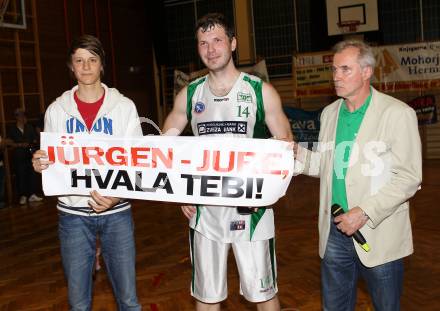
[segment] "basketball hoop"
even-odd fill
[[[14,1],[6,0],[0,0],[0,27],[18,29],[26,29],[26,13],[25,4],[26,0],[12,0]]]
[[[343,33],[351,33],[356,32],[360,24],[360,21],[358,20],[346,20],[348,21],[338,22],[337,24],[342,34]]]
[[[4,16],[6,12],[9,2],[9,0],[0,0],[0,25],[3,22]]]

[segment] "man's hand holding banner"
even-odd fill
[[[41,133],[41,149],[45,150],[52,164],[43,173],[43,188],[45,195],[89,195],[91,190],[96,190],[103,195],[124,198],[176,202],[194,204],[237,206],[267,206],[273,204],[284,195],[292,177],[294,165],[293,153],[287,142],[271,139],[257,139],[218,137],[150,136],[120,138],[105,136],[94,136],[78,134]]]

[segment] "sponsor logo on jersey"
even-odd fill
[[[216,98],[212,99],[215,101],[213,102],[218,102],[229,101],[229,98],[228,97],[224,97],[222,98]]]
[[[197,123],[198,135],[218,134],[247,134],[247,122],[243,121],[213,121],[211,122]]]
[[[205,104],[202,102],[197,102],[194,107],[194,112],[197,113],[202,113],[205,109]]]
[[[252,103],[252,97],[250,93],[246,93],[238,92],[237,95],[237,101],[239,102],[243,102]]]
[[[230,226],[230,231],[244,230],[245,228],[245,221],[243,220],[240,220],[236,221],[231,221]]]
[[[102,133],[110,135],[113,135],[113,128],[112,124],[113,120],[111,119],[106,117],[102,117],[95,121],[92,128],[91,132],[98,133]],[[70,134],[74,133],[78,133],[87,132],[87,127],[79,120],[77,118],[71,117],[66,122],[66,132]]]

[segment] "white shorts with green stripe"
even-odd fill
[[[277,293],[277,283],[275,247],[274,239],[258,241],[240,241],[232,243],[224,243],[215,241],[208,239],[198,232],[190,228],[190,245],[192,269],[191,295],[201,302],[208,303],[216,303],[227,299],[227,260],[230,247],[232,247],[237,265],[240,278],[240,293],[247,300],[254,303],[263,302],[272,299]]]

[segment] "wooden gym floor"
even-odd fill
[[[59,244],[57,237],[57,215],[53,198],[46,198],[43,203],[0,209],[0,310],[67,310],[66,286],[60,261]],[[143,201],[136,201],[133,210],[136,226],[138,295],[144,310],[160,311],[193,310],[195,305],[189,293],[190,267],[186,221],[177,205]],[[312,311],[321,309],[320,299],[319,258],[317,252],[317,224],[318,180],[301,176],[294,180],[287,194],[276,206],[276,225],[279,296],[283,310]],[[440,296],[440,225],[440,194],[440,161],[424,161],[424,180],[422,188],[411,202],[415,247],[415,254],[405,260],[405,277],[402,310],[440,310],[436,302]],[[228,275],[229,297],[222,305],[222,310],[255,310],[254,306],[246,302],[238,293],[237,271],[231,255]],[[104,269],[97,274],[94,286],[94,310],[116,310],[111,290]],[[358,291],[357,310],[373,310],[362,282]]]

